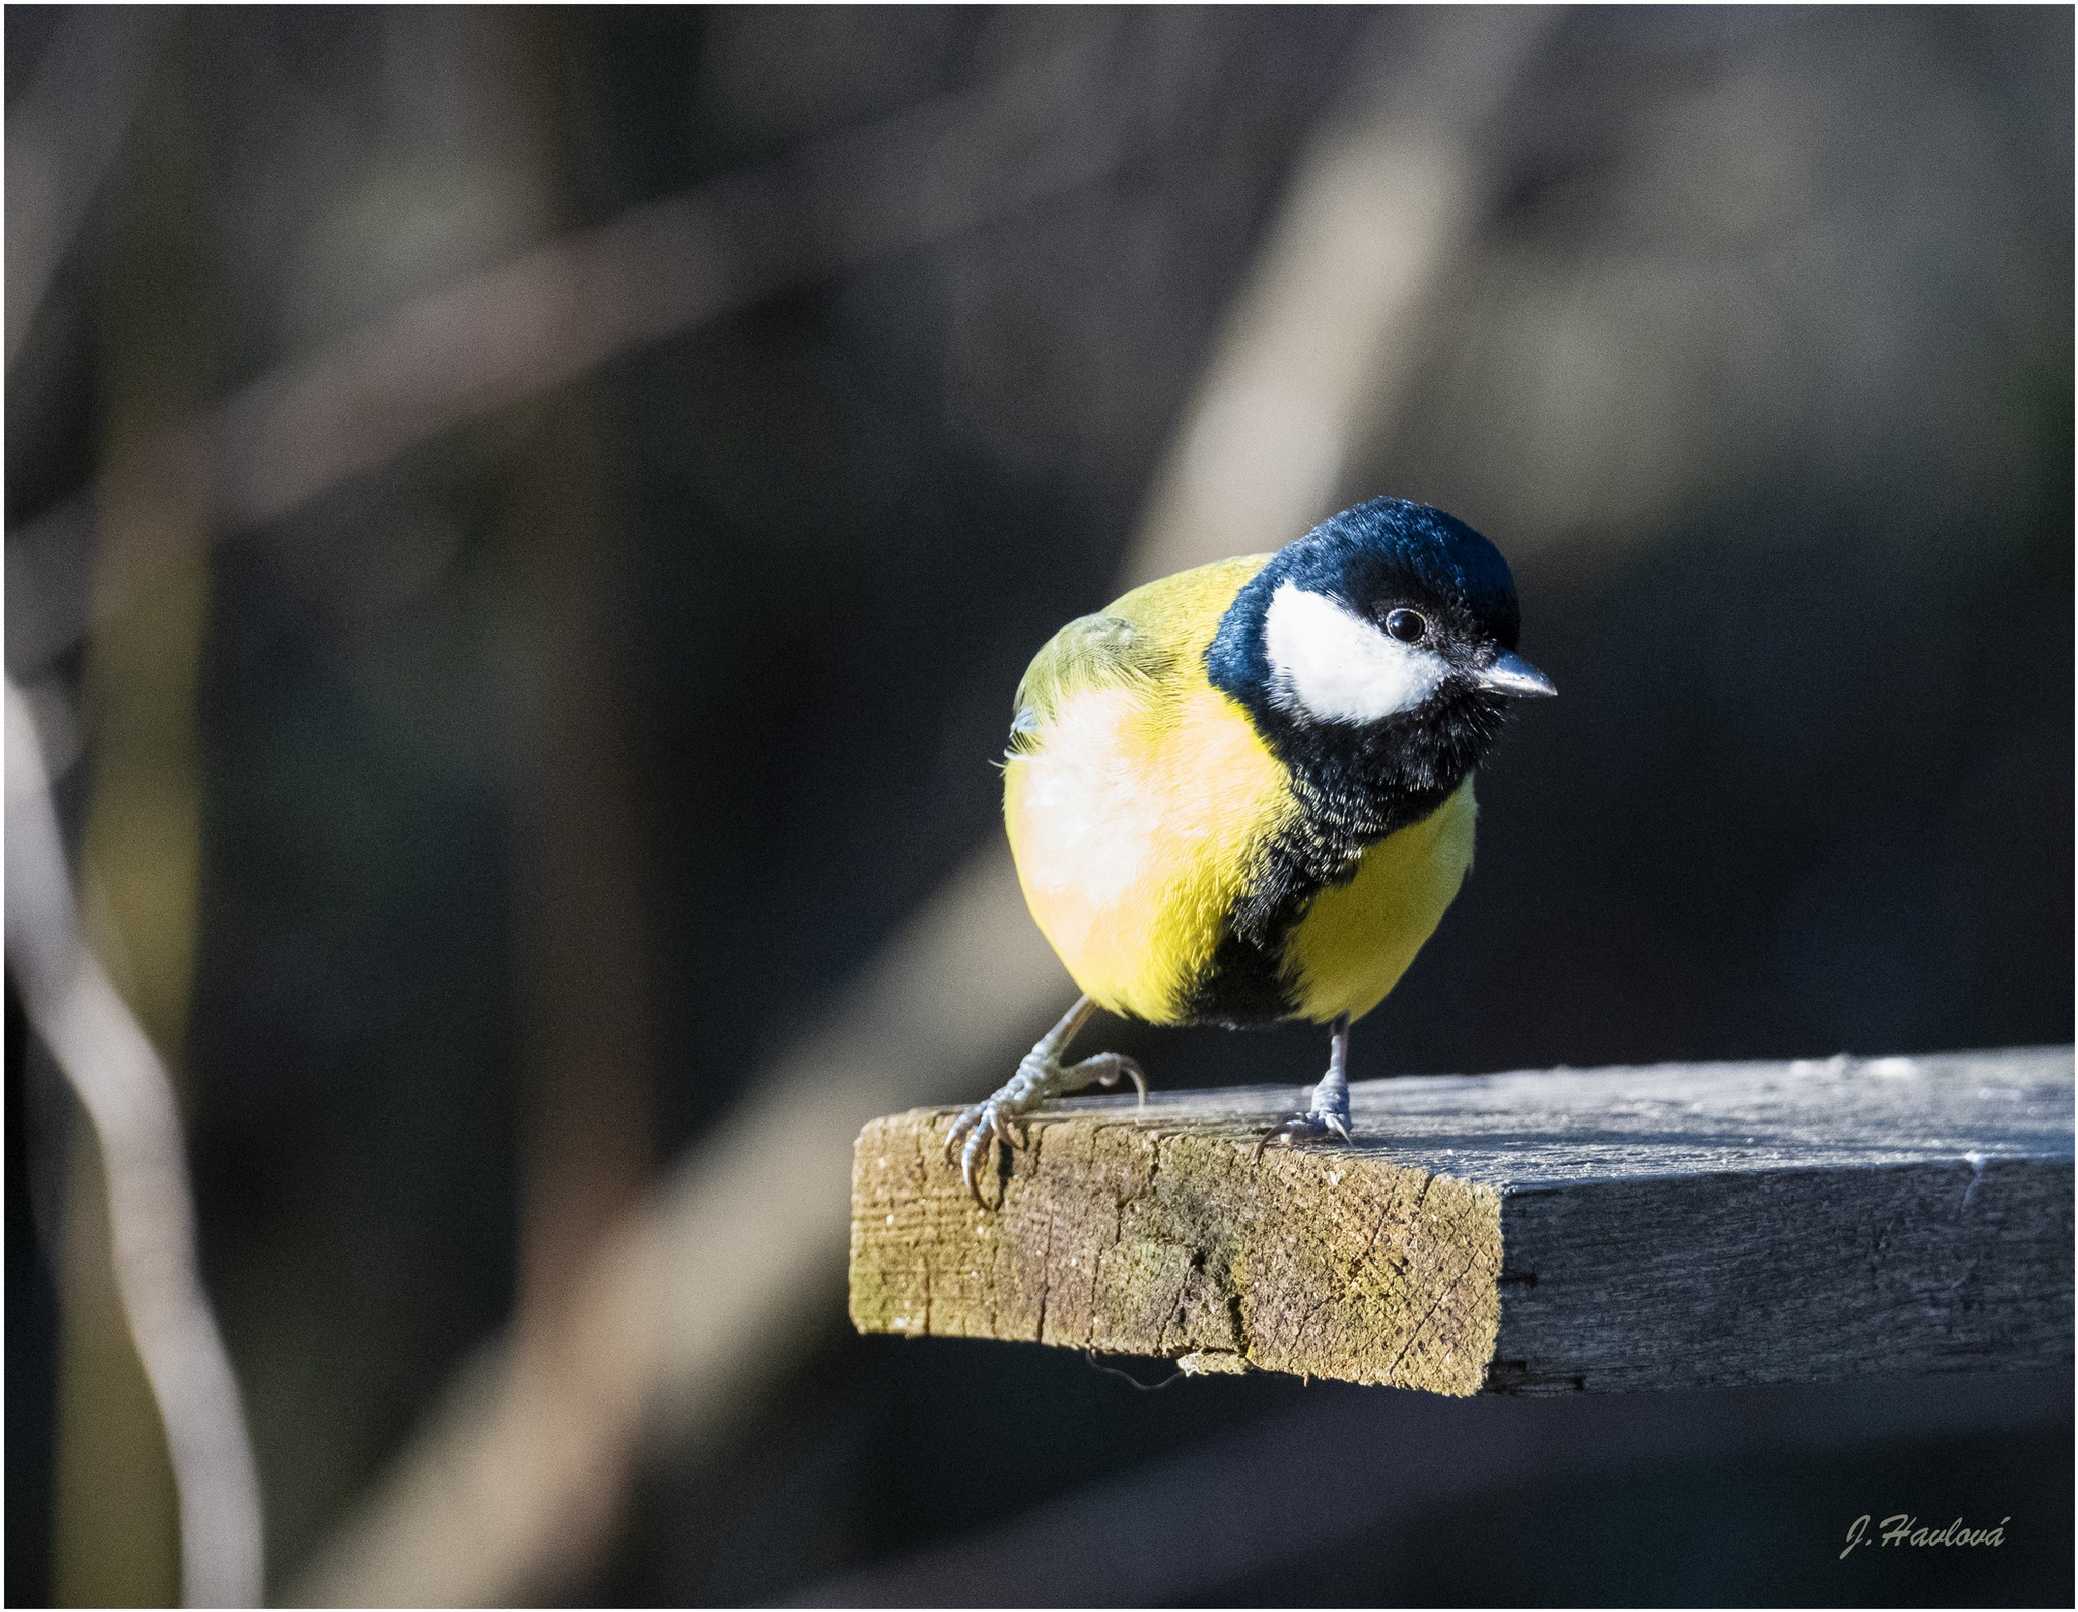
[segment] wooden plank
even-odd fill
[[[2070,1364],[2072,1347],[2073,1051],[2057,1047],[1904,1058],[1668,1066],[1358,1082],[1351,1092],[1359,1142],[1253,1152],[1256,1135],[1295,1104],[1291,1087],[1157,1094],[1138,1112],[1129,1099],[1077,1099],[1034,1119],[1028,1144],[1000,1163],[977,1207],[941,1153],[951,1109],[919,1109],[869,1123],[855,1148],[850,1311],[861,1331],[1026,1340],[1095,1351],[1169,1357],[1192,1371],[1264,1369],[1457,1393],[1641,1389]]]

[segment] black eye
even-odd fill
[[[1409,644],[1419,643],[1426,634],[1428,624],[1420,613],[1406,608],[1395,608],[1385,618],[1385,630],[1396,640]]]

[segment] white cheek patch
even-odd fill
[[[1286,582],[1277,587],[1266,616],[1265,646],[1272,669],[1271,698],[1285,709],[1322,721],[1360,724],[1375,722],[1418,706],[1434,692],[1449,670],[1441,658],[1427,649],[1401,643],[1334,600]]]

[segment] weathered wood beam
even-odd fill
[[[1079,1099],[1045,1111],[974,1203],[941,1153],[951,1110],[919,1109],[869,1123],[855,1145],[850,1312],[861,1331],[1006,1339],[1177,1359],[1187,1371],[1263,1369],[1456,1393],[1639,1389],[1841,1379],[1860,1375],[2069,1365],[2073,1338],[2073,1051],[2057,1047],[1904,1058],[1670,1066],[1367,1081],[1352,1088],[1358,1142],[1253,1152],[1257,1134],[1294,1105],[1292,1088],[1158,1094],[1137,1112],[1130,1099]]]

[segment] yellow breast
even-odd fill
[[[1031,913],[1079,987],[1106,1009],[1162,1024],[1186,1018],[1186,998],[1213,959],[1228,914],[1247,888],[1265,842],[1290,825],[1297,811],[1278,763],[1225,696],[1205,688],[1162,710],[1123,690],[1089,690],[1064,704],[1042,750],[1006,764],[1006,819],[1019,877]],[[1472,860],[1477,809],[1470,778],[1436,812],[1370,847],[1351,881],[1316,894],[1287,937],[1285,964],[1297,1016],[1320,1023],[1369,1013],[1393,989],[1456,895]]]
[[[1120,688],[1091,688],[1068,697],[1050,723],[1043,748],[1006,763],[1006,822],[1021,884],[1034,918],[1081,989],[1105,1008],[1160,1023],[1179,1018],[1184,994],[1210,961],[1226,916],[1247,885],[1261,842],[1284,824],[1295,810],[1280,767],[1236,704],[1203,682],[1161,700]]]
[[[1437,811],[1368,848],[1352,881],[1320,891],[1294,928],[1286,951],[1301,1017],[1326,1023],[1345,1012],[1354,1020],[1370,1012],[1397,983],[1458,892],[1473,857],[1476,816],[1472,779],[1468,778]]]

